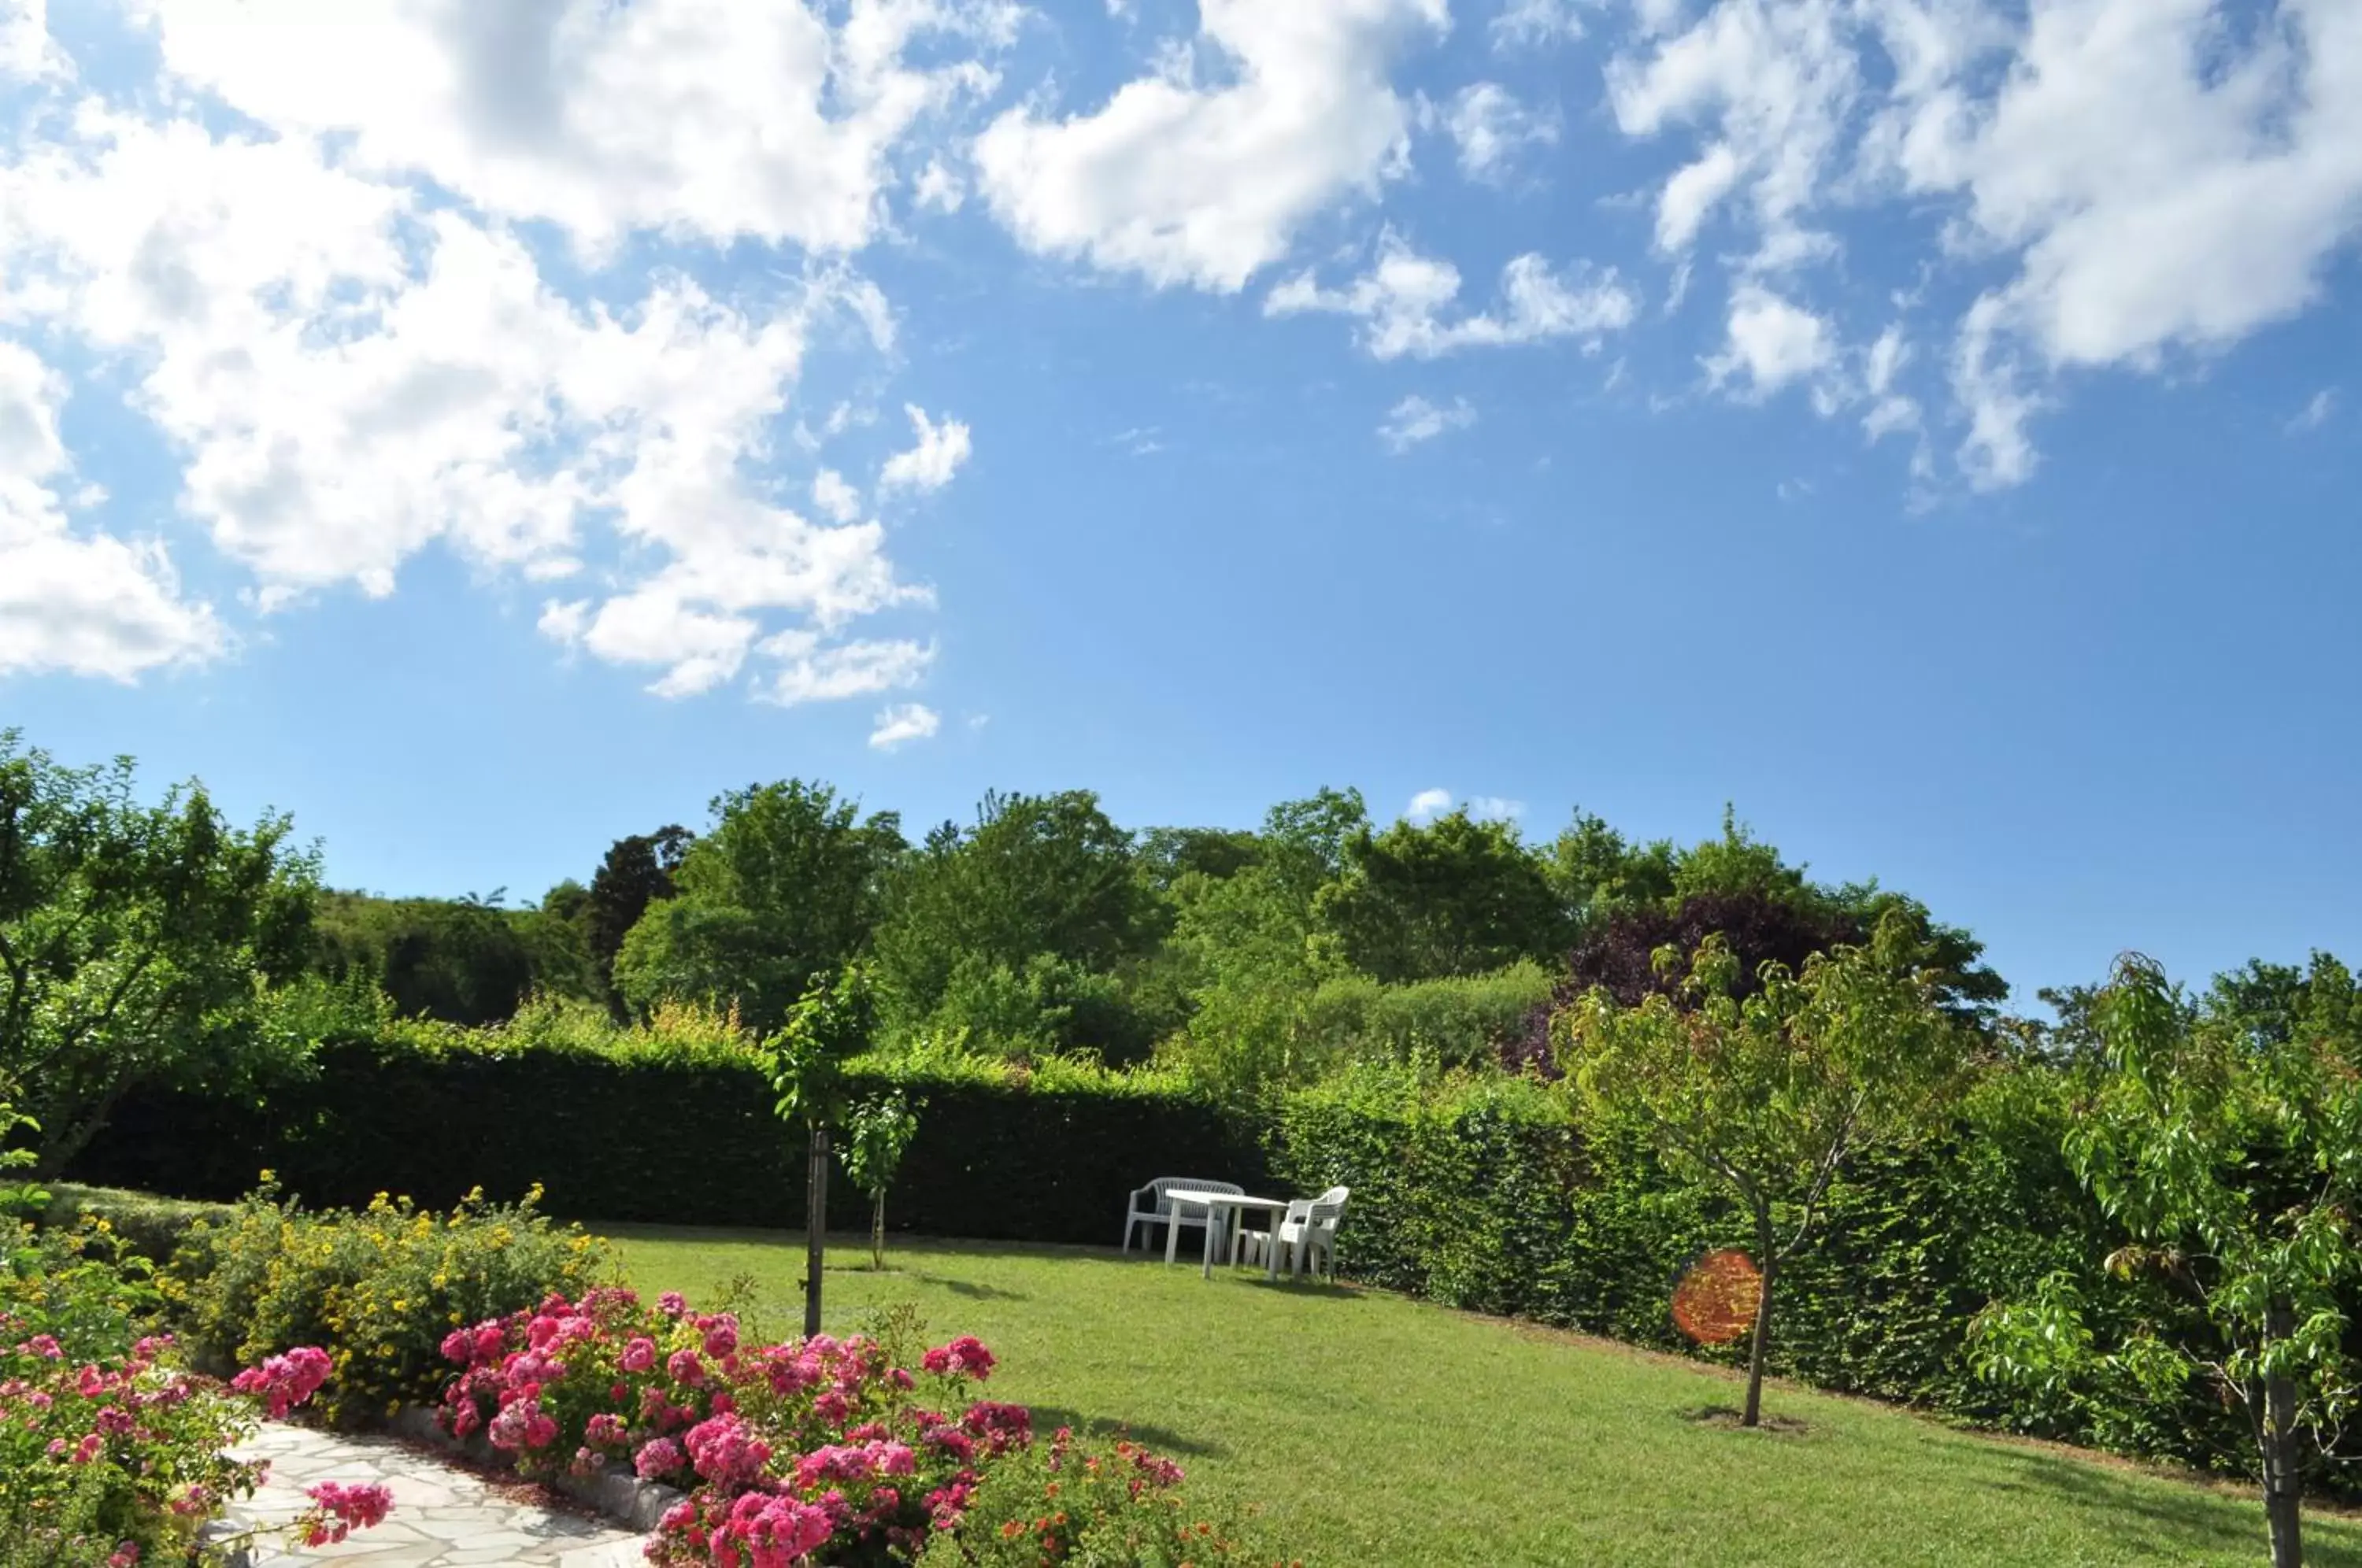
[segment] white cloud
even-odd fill
[[[2339,393],[2335,388],[2323,388],[2315,393],[2303,409],[2288,423],[2287,431],[2292,435],[2308,433],[2321,428],[2333,414],[2339,400]]]
[[[2318,301],[2329,261],[2362,232],[2362,9],[2348,0],[2283,0],[2267,10],[2210,0],[1721,0],[1702,8],[1636,3],[1635,38],[1609,64],[1609,99],[1618,125],[1630,137],[1694,135],[1696,149],[1659,191],[1658,244],[1671,255],[1684,252],[1708,215],[1734,200],[1754,236],[1732,285],[1739,292],[1838,253],[1824,220],[1893,196],[1938,218],[1946,263],[2003,273],[1950,327],[1948,418],[1967,427],[1958,461],[1973,486],[2021,483],[2037,466],[2031,425],[2073,368],[2161,370],[2174,355],[2212,355]],[[1900,406],[1880,401],[1868,417],[1899,429]]]
[[[922,209],[949,214],[958,211],[966,200],[966,186],[959,177],[941,158],[930,160],[913,184],[912,198],[915,204]]]
[[[1873,443],[1893,434],[1915,431],[1922,426],[1922,412],[1916,400],[1896,390],[1897,379],[1912,359],[1913,352],[1899,324],[1887,326],[1867,354],[1864,373],[1864,388],[1872,404],[1862,422],[1865,433]]]
[[[782,705],[844,699],[914,685],[931,666],[936,654],[933,646],[907,640],[872,640],[824,645],[818,635],[807,630],[790,630],[767,639],[760,651],[781,661],[783,668],[758,690],[761,697]]]
[[[1751,399],[1762,399],[1796,381],[1817,377],[1836,364],[1837,349],[1831,328],[1822,318],[1756,284],[1741,284],[1733,292],[1725,351],[1705,362],[1710,377],[1719,386],[1743,378],[1738,395]]]
[[[972,453],[970,428],[966,424],[946,417],[940,425],[931,422],[923,410],[913,404],[904,408],[913,428],[917,445],[889,458],[880,472],[877,487],[881,494],[903,491],[932,491],[945,487]]]
[[[1414,795],[1406,811],[1406,816],[1415,822],[1423,821],[1450,812],[1454,797],[1449,789],[1435,788],[1422,790]]]
[[[1556,144],[1560,129],[1555,118],[1533,113],[1499,83],[1485,82],[1468,85],[1454,96],[1444,118],[1445,128],[1456,146],[1459,170],[1465,177],[1478,181],[1496,181],[1506,176],[1519,151],[1529,146]]]
[[[1418,395],[1409,395],[1394,406],[1378,427],[1377,435],[1390,451],[1399,456],[1413,447],[1451,431],[1465,428],[1476,423],[1476,412],[1464,397],[1455,398],[1450,405],[1438,405]]]
[[[1530,253],[1515,258],[1504,269],[1496,309],[1447,321],[1441,315],[1458,301],[1461,275],[1450,261],[1419,255],[1390,231],[1381,237],[1376,261],[1369,272],[1341,290],[1322,289],[1309,271],[1280,283],[1265,297],[1265,315],[1329,311],[1361,319],[1363,346],[1376,359],[1431,358],[1464,348],[1509,346],[1571,337],[1591,339],[1628,326],[1637,313],[1638,302],[1609,268],[1594,274],[1579,265],[1569,278],[1554,272],[1541,257]]]
[[[1544,46],[1580,38],[1584,30],[1580,11],[1593,0],[1507,0],[1487,28],[1495,50],[1505,54],[1519,49]]]
[[[1522,816],[1526,809],[1524,802],[1510,799],[1488,796],[1475,796],[1466,801],[1466,807],[1471,816],[1479,820],[1513,821]]]
[[[883,348],[893,321],[877,287],[841,265],[770,273],[723,300],[677,271],[611,275],[600,293],[627,304],[576,304],[557,293],[507,218],[553,215],[592,241],[618,224],[699,224],[693,213],[642,206],[638,164],[619,162],[599,210],[576,211],[564,182],[605,180],[597,170],[549,168],[546,201],[511,188],[511,161],[562,158],[535,143],[493,158],[475,120],[430,129],[412,159],[503,212],[457,209],[377,172],[395,160],[385,127],[408,123],[395,79],[414,75],[422,98],[463,104],[480,119],[506,99],[463,85],[468,72],[523,59],[458,33],[493,24],[376,4],[307,21],[274,4],[233,12],[159,0],[166,63],[195,72],[280,135],[213,131],[177,83],[155,90],[176,117],[149,122],[86,99],[50,119],[57,139],[0,150],[0,320],[33,324],[124,368],[130,403],[181,461],[181,511],[252,579],[266,612],[341,584],[389,594],[404,562],[439,541],[479,566],[546,581],[582,574],[592,552],[616,557],[598,592],[557,601],[541,623],[552,639],[656,672],[652,690],[675,697],[712,689],[774,647],[780,626],[832,637],[858,617],[931,596],[899,580],[876,525],[826,526],[778,503],[757,475],[814,335],[850,321]],[[160,630],[143,658],[223,646],[211,613],[177,604],[161,546],[83,540],[88,569]],[[675,1],[574,14],[547,39],[571,75],[642,69],[615,54],[614,30],[672,26],[686,37],[719,24]],[[829,40],[831,81],[844,83],[917,24],[857,0]],[[913,480],[956,466],[966,432],[947,422]],[[359,139],[334,159],[309,126],[351,127]],[[801,662],[769,678],[792,691],[808,685]],[[632,32],[657,57],[688,44]],[[607,105],[619,127],[649,105]],[[248,32],[239,17],[284,22],[278,31]]]
[[[815,475],[811,492],[814,506],[835,522],[844,525],[857,520],[864,507],[859,491],[833,469],[823,468]]]
[[[872,748],[889,751],[911,741],[932,738],[938,733],[941,721],[938,712],[922,704],[913,702],[891,705],[880,711],[867,743]]]
[[[889,155],[921,120],[991,88],[995,75],[972,58],[922,70],[905,59],[911,46],[949,35],[990,47],[1008,36],[1010,6],[954,0],[850,0],[837,27],[805,0],[638,0],[625,6],[579,0],[339,0],[330,8],[311,0],[139,0],[171,72],[278,129],[352,134],[351,167],[370,174],[422,173],[488,211],[552,221],[595,252],[636,229],[789,242],[840,253],[860,248],[877,226]]]
[[[157,541],[129,543],[101,534],[77,533],[71,525],[56,488],[72,478],[71,462],[58,426],[66,383],[24,346],[0,339],[0,674],[61,672],[128,681],[157,667],[202,661],[224,651],[227,635],[209,605],[184,598],[165,547]]]
[[[1324,0],[1319,4],[1242,0],[1199,0],[1200,31],[1193,45],[1166,50],[1155,72],[1128,82],[1094,113],[1048,119],[1032,105],[1006,111],[976,141],[980,189],[995,215],[1029,250],[1085,259],[1101,270],[1137,273],[1157,287],[1185,284],[1227,293],[1242,289],[1257,271],[1281,259],[1306,221],[1344,198],[1371,195],[1404,168],[1411,110],[1387,79],[1395,57],[1410,39],[1440,35],[1449,26],[1448,0]]]
[[[1656,242],[1661,250],[1677,254],[1689,248],[1704,221],[1729,192],[1740,173],[1739,161],[1727,144],[1716,142],[1697,160],[1676,171],[1666,182],[1659,200]]]

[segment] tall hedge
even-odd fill
[[[717,1225],[785,1225],[800,1221],[804,1204],[801,1146],[772,1114],[773,1092],[752,1064],[678,1055],[636,1057],[545,1049],[503,1052],[428,1051],[401,1039],[339,1043],[324,1049],[316,1075],[274,1087],[264,1104],[191,1094],[128,1097],[72,1173],[78,1180],[219,1200],[250,1190],[265,1167],[308,1204],[359,1206],[381,1190],[446,1208],[477,1185],[500,1200],[541,1182],[550,1213],[590,1220]],[[959,1237],[1105,1244],[1120,1238],[1126,1194],[1153,1177],[1177,1174],[1256,1184],[1266,1178],[1261,1145],[1250,1128],[1197,1098],[1117,1079],[1043,1084],[967,1077],[896,1080],[926,1107],[889,1202],[894,1227]],[[866,1225],[865,1202],[847,1181],[832,1182],[832,1221]],[[884,1079],[856,1067],[855,1088]]]
[[[1341,1269],[1353,1276],[1463,1309],[1518,1317],[1666,1350],[1696,1352],[1674,1328],[1669,1306],[1675,1283],[1703,1251],[1754,1244],[1746,1214],[1713,1191],[1671,1179],[1633,1132],[1577,1126],[1563,1097],[1529,1081],[1496,1077],[1440,1098],[1413,1093],[1380,1074],[1293,1096],[1278,1128],[1274,1164],[1284,1183],[1308,1192],[1345,1184],[1352,1195],[1338,1242]],[[1969,1420],[2088,1442],[2099,1434],[2080,1413],[2011,1398],[1976,1377],[1965,1355],[1968,1324],[1992,1299],[2024,1296],[2053,1271],[2066,1271],[2092,1293],[2105,1331],[2144,1316],[2195,1322],[2187,1308],[2152,1286],[2108,1280],[2098,1266],[2113,1233],[2058,1154],[2063,1101],[2041,1080],[2003,1078],[1986,1086],[1948,1135],[1906,1149],[1870,1150],[1831,1188],[1816,1238],[1781,1272],[1772,1355],[1773,1370],[1831,1389],[1914,1403]],[[2110,1412],[2119,1446],[2207,1467],[2236,1464],[2246,1448],[2220,1404],[2194,1386],[2182,1405]],[[1731,1361],[1738,1348],[1699,1353]]]

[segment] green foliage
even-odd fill
[[[1537,963],[1523,961],[1492,973],[1388,986],[1361,973],[1337,976],[1319,984],[1304,1002],[1302,1038],[1316,1072],[1323,1076],[1351,1063],[1428,1064],[1430,1070],[1476,1067],[1492,1061],[1501,1041],[1518,1032],[1534,1009],[1548,1001],[1553,986],[1550,972]]]
[[[671,823],[651,834],[625,836],[611,845],[583,897],[580,917],[586,946],[603,989],[613,993],[614,964],[628,933],[636,925],[651,903],[675,896],[674,877],[695,836],[683,827]]]
[[[2063,1139],[2068,1158],[2128,1242],[2108,1258],[2113,1273],[2151,1275],[2199,1306],[2207,1333],[2166,1335],[2147,1325],[2110,1342],[2090,1330],[2079,1297],[2053,1282],[2024,1300],[1997,1306],[1980,1330],[1981,1363],[1994,1378],[2072,1402],[2105,1401],[2125,1386],[2155,1391],[2199,1383],[2244,1408],[2257,1447],[2277,1563],[2299,1559],[2297,1505],[2303,1471],[2329,1463],[2362,1389],[2362,1366],[2349,1348],[2349,1298],[2361,1278],[2349,1219],[2362,1187],[2362,1081],[2349,1059],[2352,983],[2339,966],[2317,958],[2309,983],[2254,965],[2218,986],[2204,1006],[2193,1006],[2152,961],[2128,955],[2092,1010],[2105,1056]]]
[[[1752,993],[1741,994],[1737,968],[1720,937],[1712,935],[1688,959],[1684,998],[1655,994],[1628,1008],[1595,988],[1567,1016],[1561,1060],[1596,1121],[1637,1123],[1683,1175],[1722,1186],[1745,1207],[1753,1221],[1754,1262],[1763,1276],[1744,1421],[1755,1424],[1778,1269],[1808,1240],[1828,1184],[1861,1144],[1906,1138],[1929,1125],[1965,1080],[1967,1038],[1940,1008],[1933,988],[1909,968],[1903,950],[1915,936],[1905,920],[1882,922],[1871,945],[1815,955],[1793,976],[1778,964],[1765,964]],[[1661,969],[1685,962],[1669,947],[1657,955]]]
[[[10,730],[0,732],[0,1077],[15,1081],[39,1127],[39,1169],[55,1173],[97,1131],[119,1096],[145,1081],[219,1081],[245,1077],[275,1057],[275,1042],[255,1029],[257,999],[268,980],[290,977],[300,967],[315,883],[315,858],[289,847],[287,820],[267,815],[251,831],[232,828],[198,785],[176,787],[152,806],[138,801],[129,758],[106,767],[67,768]]]
[[[664,999],[690,1000],[737,1010],[758,1032],[778,1027],[816,976],[833,973],[865,952],[879,915],[889,872],[905,849],[895,813],[859,814],[858,801],[840,798],[828,785],[792,779],[727,793],[712,801],[713,825],[688,848],[672,878],[676,893],[648,904],[614,958],[615,986],[631,1007],[644,1014]]]
[[[911,1139],[916,1135],[922,1101],[915,1105],[897,1090],[855,1103],[845,1115],[836,1152],[855,1187],[871,1198],[873,1266],[883,1267],[886,1199]]]
[[[1069,791],[1047,796],[988,794],[970,830],[943,823],[902,867],[894,882],[890,912],[877,933],[876,953],[881,1004],[891,1030],[907,1037],[931,1027],[959,1028],[964,1021],[941,1014],[944,1006],[997,1009],[1010,1002],[1043,957],[1057,962],[1061,973],[1109,974],[1125,958],[1152,946],[1158,931],[1154,897],[1135,866],[1131,837],[1109,821],[1090,791]],[[1039,1016],[1024,1021],[1032,1029],[1046,1027]]]
[[[1062,1430],[1004,1456],[985,1469],[956,1533],[938,1532],[918,1557],[918,1562],[946,1568],[1034,1568],[1046,1562],[1079,1568],[1184,1568],[1226,1561],[1265,1562],[1274,1561],[1241,1540],[1241,1526],[1181,1493],[1181,1467],[1123,1438],[1104,1446],[1077,1441],[1070,1431]]]
[[[549,909],[503,910],[494,899],[385,899],[349,891],[321,894],[315,923],[315,970],[332,982],[380,990],[395,1014],[476,1027],[505,1021],[535,992],[592,999],[602,994],[580,928]]]
[[[379,1193],[362,1209],[314,1211],[281,1198],[275,1178],[266,1177],[226,1220],[193,1225],[162,1277],[163,1292],[193,1350],[218,1363],[246,1365],[302,1344],[326,1350],[335,1367],[319,1404],[329,1419],[348,1422],[407,1403],[434,1404],[451,1373],[438,1347],[452,1329],[532,1308],[553,1290],[574,1296],[602,1279],[605,1262],[598,1242],[576,1229],[559,1229],[537,1210],[537,1189],[513,1205],[494,1205],[470,1191],[446,1216]]]
[[[1344,873],[1315,897],[1316,917],[1354,968],[1384,980],[1398,982],[1490,972],[1522,960],[1540,960],[1563,950],[1568,933],[1562,910],[1540,863],[1523,845],[1513,823],[1475,820],[1460,809],[1422,825],[1402,821],[1374,835],[1365,827],[1346,842]]]
[[[50,1184],[47,1202],[40,1209],[37,1222],[47,1231],[67,1231],[103,1225],[131,1253],[159,1264],[168,1261],[194,1225],[203,1220],[218,1224],[232,1216],[230,1206],[161,1197],[150,1193],[69,1183]]]

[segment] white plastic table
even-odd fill
[[[1267,1277],[1276,1281],[1278,1251],[1277,1231],[1290,1200],[1209,1191],[1200,1189],[1174,1188],[1164,1194],[1167,1204],[1176,1207],[1186,1204],[1208,1209],[1201,1276],[1210,1279],[1215,1245],[1215,1213],[1225,1208],[1236,1210],[1261,1209],[1272,1218],[1273,1242],[1267,1250]],[[1168,1265],[1176,1260],[1178,1226],[1168,1223],[1165,1259]]]

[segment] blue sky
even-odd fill
[[[292,810],[340,886],[532,897],[625,833],[702,818],[715,790],[789,773],[825,778],[916,824],[968,814],[984,789],[1096,788],[1124,823],[1252,823],[1272,801],[1351,782],[1385,815],[1440,790],[1553,834],[1577,802],[1635,834],[1703,837],[1726,802],[1817,874],[1900,885],[1979,933],[2024,996],[2140,946],[2192,977],[2252,955],[2362,949],[2357,668],[2362,11],[2346,0],[2214,6],[2199,0],[1186,0],[452,3],[0,2],[0,718],[70,759],[134,752],[156,778],[199,774],[236,811]]]

